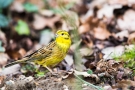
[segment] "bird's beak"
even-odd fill
[[[57,35],[56,33],[55,38],[58,37],[58,33]]]

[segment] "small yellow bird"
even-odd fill
[[[51,73],[51,69],[49,69],[55,66],[62,61],[65,57],[70,47],[71,43],[71,39],[67,31],[62,30],[58,30],[56,33],[56,37],[55,41],[51,42],[48,46],[45,46],[41,48],[33,53],[21,59],[6,65],[5,67],[8,67],[15,64],[20,63],[32,61],[36,63],[36,64],[43,65],[41,66],[46,67]]]

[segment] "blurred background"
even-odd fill
[[[60,65],[60,69],[69,70],[69,67],[73,67],[73,61],[78,65],[77,69],[83,71],[89,69],[96,73],[102,72],[106,71],[105,70],[100,67],[104,66],[104,62],[99,60],[103,59],[113,59],[116,55],[120,56],[124,53],[125,45],[129,45],[128,48],[134,47],[135,35],[135,0],[0,0],[0,66],[2,67],[8,63],[17,60],[34,51],[40,48],[44,45],[46,45],[55,39],[54,36],[56,31],[60,29],[68,31],[70,33],[72,40],[72,44],[68,53],[65,59],[64,64]],[[133,60],[135,54],[133,52],[132,56],[132,60],[128,61],[127,67],[130,67],[129,73],[133,68],[135,66],[134,59]],[[110,75],[112,72],[114,76],[118,76],[119,74],[114,72],[119,71],[119,65],[123,65],[122,68],[124,68],[124,64],[118,63],[115,68],[116,71],[107,71]],[[26,73],[26,72],[33,69],[26,66],[28,70],[20,72]],[[27,73],[27,75],[33,75],[33,73]],[[126,58],[126,60],[122,59],[125,61],[130,58]],[[115,67],[109,67],[112,69]],[[109,62],[112,65],[111,61]],[[113,65],[115,64],[117,63],[113,63]],[[34,71],[29,71],[32,72]],[[121,78],[123,77],[118,77]]]

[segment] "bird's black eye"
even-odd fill
[[[64,33],[60,34],[63,35],[64,35]]]

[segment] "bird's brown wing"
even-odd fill
[[[55,48],[56,43],[55,42],[51,42],[48,46],[45,46],[37,50],[31,54],[26,56],[20,60],[18,60],[9,64],[8,64],[4,67],[8,67],[15,64],[19,63],[28,62],[26,61],[30,62],[29,61],[41,60],[51,55],[53,51],[54,46]]]
[[[54,46],[55,48],[56,43],[55,42],[51,42],[48,46],[45,46],[37,50],[31,54],[24,57],[24,58],[28,58],[27,62],[28,61],[33,61],[39,59],[37,60],[45,58],[51,55],[53,51]]]

